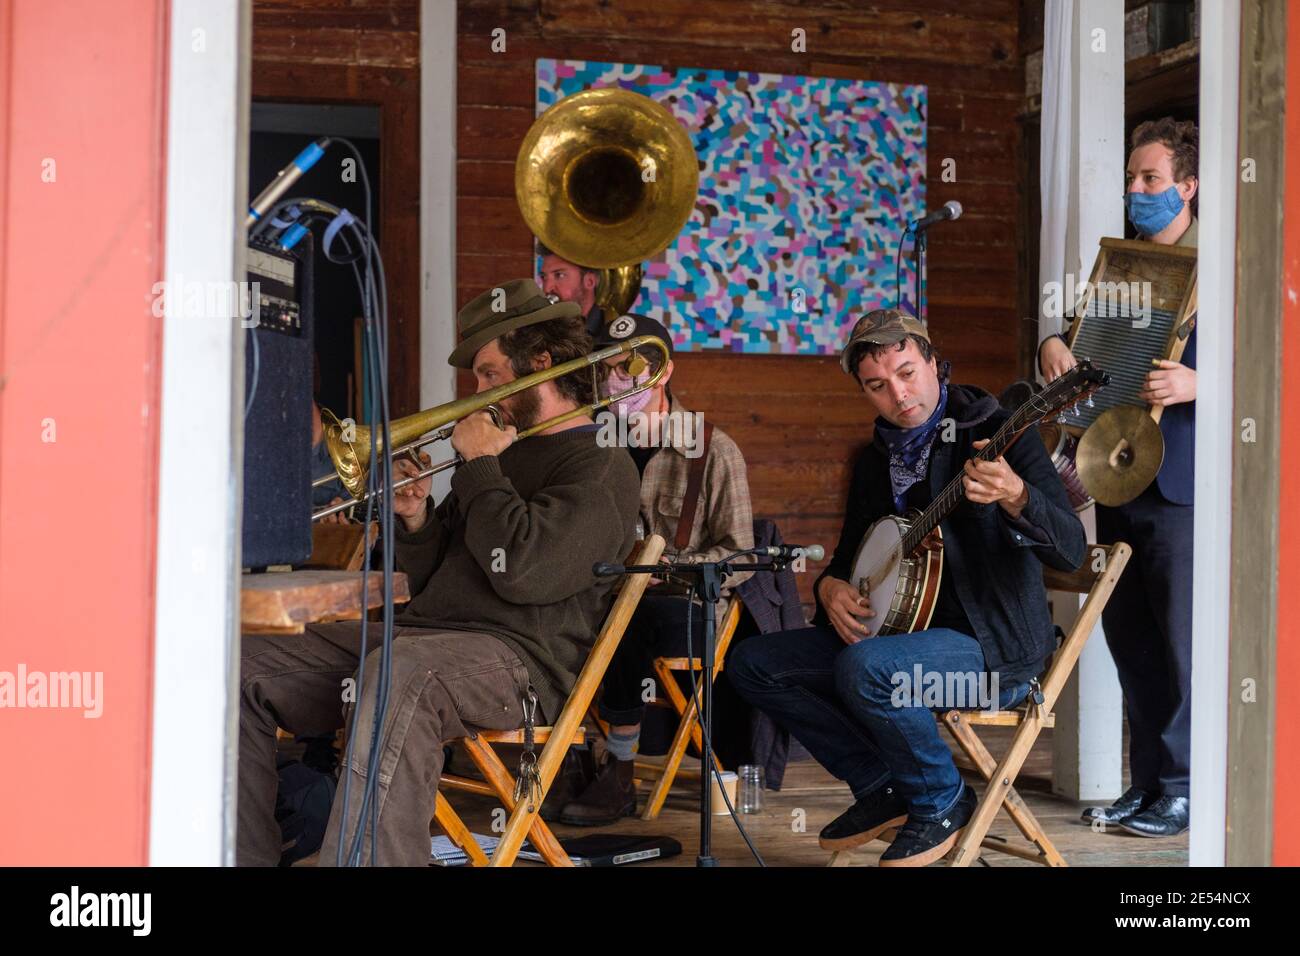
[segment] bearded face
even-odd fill
[[[521,432],[540,422],[541,402],[537,388],[533,387],[504,399],[499,403],[506,419],[505,424],[514,426],[516,430]]]

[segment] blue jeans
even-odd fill
[[[1001,688],[985,670],[983,650],[974,638],[950,629],[934,629],[910,634],[881,636],[847,646],[831,628],[813,627],[752,637],[734,647],[726,671],[740,694],[790,732],[831,773],[848,784],[857,800],[891,781],[916,819],[941,819],[961,796],[963,783],[939,731],[932,709],[989,707],[995,687],[999,709],[1015,706],[1028,692],[1027,682]],[[936,676],[943,691],[936,693]]]

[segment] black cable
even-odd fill
[[[373,522],[378,522],[383,543],[383,623],[382,646],[376,678],[379,683],[367,767],[367,777],[357,820],[357,829],[346,856],[346,865],[359,865],[367,822],[371,833],[371,864],[377,863],[378,766],[381,752],[380,739],[386,721],[391,685],[391,664],[393,629],[393,493],[388,475],[380,476],[378,445],[382,443],[385,464],[391,461],[390,411],[387,392],[387,299],[381,254],[367,224],[371,221],[372,192],[364,160],[354,143],[345,139],[337,139],[352,152],[360,169],[364,194],[364,219],[353,218],[331,238],[342,241],[343,255],[335,255],[330,247],[322,250],[328,262],[352,265],[361,300],[367,355],[366,367],[372,383],[372,399],[367,417],[371,437],[364,527],[367,542]],[[296,203],[310,204],[295,221],[308,228],[312,222],[336,218],[328,204],[297,198],[280,201],[255,229],[254,235],[264,233],[284,209]],[[350,803],[351,769],[361,711],[355,707],[347,751],[343,792],[344,818],[335,862],[343,866],[347,832],[347,813]],[[356,689],[356,702],[363,700],[369,651],[368,612],[362,611],[361,644]],[[369,567],[362,567],[362,608],[369,607]],[[348,229],[355,235],[355,243],[349,238]]]
[[[255,331],[255,327],[249,327],[249,337],[253,345],[253,365],[252,382],[245,405],[244,418],[246,420],[253,406],[259,383],[260,373],[260,346]]]
[[[376,442],[371,441],[371,483],[368,489],[367,535],[370,521],[375,520],[376,502],[383,546],[384,616],[374,717],[368,754],[366,783],[358,816],[358,828],[349,851],[348,865],[360,865],[365,832],[368,824],[371,832],[371,864],[377,864],[377,846],[379,765],[381,761],[381,742],[387,715],[391,674],[392,623],[391,604],[392,566],[391,482],[386,474],[380,478]],[[369,353],[367,365],[374,388],[370,411],[371,435],[377,435],[385,450],[384,463],[390,462],[386,391],[386,354],[383,348],[384,340],[380,328],[383,317],[376,315],[373,273],[367,271],[357,277],[363,281],[363,316]],[[358,229],[358,240],[369,245]],[[368,573],[362,589],[368,589]]]
[[[344,865],[344,847],[347,842],[347,832],[352,761],[360,716],[368,651],[368,610],[369,561],[365,560],[362,567],[362,614],[360,656],[357,676],[356,697],[349,737],[343,794],[343,815],[337,851],[337,865]],[[373,439],[370,444],[364,524],[364,540],[369,543],[371,526],[375,518],[375,505],[378,488],[377,448]],[[345,865],[354,866],[360,851],[359,845],[364,829],[364,811],[369,790],[369,775],[366,789],[363,794],[353,845],[349,846]],[[368,307],[359,271],[354,264],[353,271],[362,296],[363,326]],[[374,436],[376,406],[372,404],[367,420]]]
[[[902,286],[901,261],[901,254],[904,242],[907,236],[906,231],[900,238],[896,252],[896,301],[895,308],[901,310],[901,290]]]
[[[383,635],[378,678],[380,685],[377,695],[367,770],[366,790],[358,818],[358,830],[350,863],[359,863],[365,827],[365,813],[368,805],[370,810],[371,846],[371,865],[377,864],[378,795],[381,740],[388,711],[391,687],[393,625],[393,527],[394,523],[392,482],[387,469],[381,483],[376,473],[376,443],[371,440],[372,477],[377,482],[380,502],[379,524],[382,540],[383,597]],[[371,220],[371,189],[364,161],[357,147],[349,139],[340,140],[353,153],[361,173],[366,215],[361,224],[354,222],[349,226],[356,232],[360,250],[366,255],[362,289],[363,318],[371,353],[368,364],[374,386],[370,417],[373,437],[378,424],[383,445],[385,465],[391,462],[390,410],[388,400],[387,357],[387,299],[383,281],[382,259],[368,224]],[[373,505],[368,511],[368,522],[374,515]],[[368,573],[363,588],[368,584]]]
[[[394,564],[393,543],[393,492],[390,467],[387,467],[382,486],[382,500],[381,521],[383,541],[382,559],[385,606],[384,640],[380,673],[381,687],[379,694],[375,751],[372,755],[376,791],[371,800],[372,822],[372,865],[376,864],[376,843],[378,804],[377,786],[380,758],[379,738],[382,733],[389,707],[391,685],[393,626],[391,609],[392,605]],[[383,447],[387,450],[392,448],[390,430],[390,411],[388,400],[386,315],[380,312],[374,327],[376,344],[374,364],[377,374]],[[378,312],[379,300],[375,271],[368,258],[367,278],[372,315]],[[385,465],[391,464],[391,452],[385,454]],[[373,238],[370,243],[371,252],[375,252]]]
[[[697,716],[700,720],[703,735],[702,739],[709,742],[709,769],[702,768],[702,775],[707,780],[710,773],[717,779],[719,791],[731,817],[746,844],[761,868],[767,865],[757,850],[742,824],[721,782],[721,771],[712,748],[712,707],[706,715],[702,708],[698,683],[695,676],[695,671],[692,666],[688,671],[692,687],[692,694]],[[688,587],[686,641],[688,662],[694,657],[692,649],[691,632],[695,586],[693,582]],[[708,602],[702,602],[703,613],[713,613],[713,609]]]

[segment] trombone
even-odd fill
[[[667,371],[669,357],[666,345],[656,336],[648,335],[631,338],[553,367],[539,371],[479,393],[400,418],[390,424],[391,454],[385,455],[381,436],[367,427],[341,422],[330,410],[322,409],[322,423],[327,450],[337,473],[314,479],[313,488],[338,478],[353,499],[316,510],[311,517],[314,521],[366,502],[369,458],[372,440],[379,462],[406,456],[419,465],[416,448],[449,437],[459,421],[478,411],[487,410],[500,428],[503,422],[497,402],[535,386],[589,368],[593,371],[593,394],[599,395],[596,366],[613,357],[648,346],[660,350],[660,365],[647,381],[620,392],[577,407],[518,432],[517,441],[586,414],[592,414],[616,402],[657,385]],[[456,466],[461,460],[458,455],[391,484],[395,490]]]

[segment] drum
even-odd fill
[[[1088,494],[1079,478],[1076,468],[1075,461],[1078,444],[1078,437],[1072,434],[1058,422],[1043,422],[1038,426],[1040,435],[1051,457],[1052,462],[1064,484],[1071,504],[1076,513],[1081,512],[1092,506],[1094,501]]]

